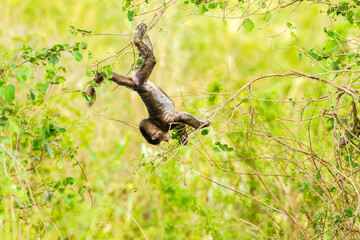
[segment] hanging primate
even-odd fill
[[[147,34],[147,25],[142,23],[136,27],[137,32],[133,36],[132,42],[140,52],[143,59],[142,67],[135,67],[131,78],[123,76],[113,72],[111,74],[112,76],[109,80],[135,91],[139,94],[148,110],[149,117],[142,120],[139,125],[140,132],[149,143],[155,145],[159,144],[162,141],[169,141],[171,137],[171,133],[170,130],[176,127],[183,129],[180,139],[183,144],[187,144],[187,134],[185,129],[185,125],[188,125],[197,129],[198,128],[208,127],[211,123],[208,119],[201,121],[197,119],[192,115],[186,112],[176,112],[172,101],[163,90],[148,80],[149,77],[156,63],[151,42]],[[104,79],[105,73],[101,71],[93,80],[99,85]],[[96,95],[94,87],[90,84],[88,91],[88,95],[92,97],[95,101]]]

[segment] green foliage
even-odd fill
[[[210,94],[208,96],[208,100],[209,104],[213,106],[214,105],[215,105],[217,98],[218,100],[218,95],[215,93],[220,93],[221,91],[221,84],[217,81],[213,82],[213,83],[209,85],[209,92]],[[213,93],[215,94],[212,94]]]
[[[208,135],[209,131],[208,129],[203,129],[202,131],[201,129],[201,134],[204,135]]]
[[[9,27],[0,30],[0,161],[0,212],[1,236],[5,239],[106,239],[110,238],[129,239],[300,239],[321,237],[327,239],[359,238],[358,213],[359,128],[355,117],[358,112],[360,55],[358,47],[359,1],[297,3],[236,1],[141,1],[125,0],[121,2],[111,0],[73,3],[69,0],[62,2],[18,1],[4,0],[0,23]],[[85,94],[86,83],[99,73],[104,71],[104,85],[110,85],[111,71],[127,75],[133,66],[140,68],[143,64],[142,56],[137,57],[130,48],[118,51],[131,42],[129,36],[96,36],[108,33],[132,33],[139,22],[155,24],[149,31],[158,63],[150,80],[162,87],[173,100],[179,111],[188,110],[201,119],[212,117],[211,127],[189,132],[189,143],[183,147],[179,142],[183,129],[175,129],[172,133],[172,140],[157,147],[146,145],[135,126],[147,112],[140,100],[123,88],[96,89],[101,97],[91,110],[85,106],[95,100]],[[304,73],[296,76],[293,71]],[[70,33],[63,32],[69,26]]]
[[[133,21],[134,13],[134,11],[128,11],[127,14],[128,19],[130,22]]]
[[[223,151],[224,152],[232,152],[233,150],[233,148],[232,147],[228,147],[228,145],[226,144],[222,144],[219,142],[215,142],[215,146],[213,148],[214,151],[217,152]]]
[[[0,91],[0,95],[4,100],[5,104],[10,104],[14,101],[15,97],[15,89],[14,85],[10,84],[4,84],[3,86],[2,84]]]

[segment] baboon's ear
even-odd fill
[[[153,140],[154,140],[160,137],[162,133],[161,131],[157,131],[151,138]]]

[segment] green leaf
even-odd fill
[[[311,184],[310,178],[304,185],[305,189],[309,189]]]
[[[50,53],[48,57],[50,63],[54,64],[54,65],[58,63],[59,61],[59,59],[57,55],[53,53]]]
[[[87,49],[88,44],[85,42],[80,42],[80,45],[81,49],[85,49],[83,50]]]
[[[130,6],[131,0],[126,0],[124,7],[124,8],[128,8]]]
[[[74,204],[74,195],[70,194],[69,194],[65,196],[64,201],[65,206],[69,208],[72,208]]]
[[[273,43],[272,44],[273,54],[274,56],[277,50],[277,46]]]
[[[348,57],[348,58],[352,58],[353,57],[357,55],[355,54],[357,53],[353,52],[349,54]]]
[[[6,129],[8,126],[8,118],[4,116],[2,117],[0,117],[0,130]]]
[[[327,31],[327,35],[330,37],[334,37],[335,33],[332,31]]]
[[[56,44],[50,49],[53,51],[64,51],[65,49],[64,45],[60,44]]]
[[[75,58],[75,60],[80,62],[81,60],[82,62],[83,57],[81,53],[80,54],[79,50],[73,50],[73,53],[72,54]]]
[[[330,65],[333,71],[334,70],[340,70],[340,67],[338,63],[336,62],[331,61]]]
[[[105,78],[103,82],[105,86],[111,86],[112,84],[113,83],[109,80]]]
[[[303,60],[302,59],[302,53],[299,53],[299,61]]]
[[[76,182],[76,179],[72,177],[68,177],[64,179],[63,183],[65,186],[69,184],[72,185]]]
[[[1,89],[2,94],[1,95],[5,98],[5,102],[9,104],[10,104],[14,101],[15,97],[15,87],[11,84],[7,84],[2,86],[2,91]]]
[[[204,13],[209,11],[209,9],[204,5],[202,5],[199,9],[199,14],[202,14],[200,15],[204,14]]]
[[[93,104],[94,102],[94,98],[91,96],[87,95],[87,93],[86,92],[82,92],[82,95],[84,99],[85,99],[88,104]]]
[[[52,149],[50,144],[46,143],[43,145],[45,151],[47,152],[50,158],[53,158],[54,157],[54,153]]]
[[[54,186],[55,189],[58,189],[60,187],[61,183],[61,182],[59,179]]]
[[[228,148],[230,147],[226,147],[224,150],[227,152],[232,152],[233,150],[233,148],[232,147]]]
[[[139,68],[140,69],[143,64],[143,59],[139,58],[136,62],[135,65],[136,63],[137,68]]]
[[[209,130],[207,129],[203,129],[201,132],[202,135],[207,135],[209,132]]]
[[[16,74],[16,79],[21,82],[27,81],[25,80],[29,77],[28,76],[32,74],[32,69],[29,67],[21,67]]]
[[[255,26],[251,19],[248,18],[248,20],[247,18],[243,24],[244,29],[245,27],[245,30],[250,31],[248,32],[252,31]]]
[[[80,48],[80,43],[79,42],[75,42],[74,47],[73,45],[73,50],[79,50]]]
[[[46,64],[46,70],[47,76],[45,76],[49,79],[52,79],[55,75],[56,68],[54,64],[50,62]]]
[[[33,141],[33,145],[32,143],[33,150],[40,150],[42,149],[42,145],[44,141],[44,138],[40,137],[35,138]]]
[[[213,147],[213,151],[218,152],[220,152],[220,149],[217,147]]]
[[[59,158],[57,161],[57,165],[59,169],[62,169],[63,167],[63,162],[62,158]]]
[[[9,125],[8,127],[9,131],[16,133],[19,133],[20,131],[20,129],[18,125],[15,121],[11,121],[10,123],[9,121]]]
[[[0,143],[2,143],[6,144],[10,143],[10,139],[9,138],[4,136],[0,136]]]
[[[107,65],[103,67],[102,71],[104,71],[106,75],[106,79],[107,77],[108,79],[112,77],[111,73],[113,69],[113,66],[111,65]]]
[[[53,77],[54,81],[55,82],[51,82],[54,84],[58,84],[66,82],[66,79],[62,76],[57,76],[59,75]]]
[[[93,71],[91,69],[87,69],[86,74],[88,77],[94,77],[95,75]]]
[[[290,30],[292,28],[292,24],[289,22],[287,22],[286,25]]]
[[[353,217],[353,208],[347,208],[345,211],[345,216],[349,217]]]
[[[46,83],[40,82],[39,81],[36,85],[36,89],[41,93],[39,94],[45,94],[47,90],[51,84],[50,82],[44,82]]]
[[[271,12],[267,11],[264,16],[263,19],[267,22],[271,20],[271,16],[272,18]]]
[[[128,11],[127,16],[128,19],[131,23],[133,21],[134,11]]]
[[[218,5],[216,2],[214,3],[209,3],[208,5],[209,9],[215,9]],[[186,4],[190,1],[185,1],[187,2],[183,2]]]
[[[308,53],[312,58],[316,60],[317,58],[318,60],[319,55],[315,53],[315,50],[314,49],[310,49],[312,50],[308,51]]]
[[[64,44],[63,45],[63,46],[65,50],[69,50],[70,49],[70,45],[66,43]]]

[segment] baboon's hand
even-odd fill
[[[206,119],[202,121],[201,128],[207,127],[210,126],[211,122],[209,119]]]

